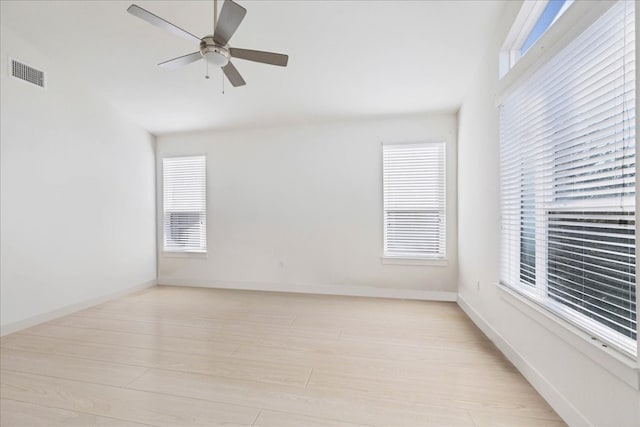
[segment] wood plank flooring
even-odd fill
[[[171,287],[156,287],[3,337],[0,341],[0,426],[251,426],[255,427],[384,426],[565,426],[561,419],[469,320],[455,303],[448,303]]]

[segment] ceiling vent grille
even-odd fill
[[[42,71],[34,68],[11,58],[10,61],[10,72],[11,76],[16,78],[36,85],[42,88],[46,87],[45,86],[45,73]]]

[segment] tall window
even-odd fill
[[[172,157],[163,159],[163,196],[164,250],[168,252],[206,252],[207,248],[206,233],[206,158],[202,156],[191,156],[189,157]]]
[[[446,218],[445,205],[445,144],[441,142],[424,143],[387,144],[383,145],[384,237],[384,257],[406,258],[444,259],[446,254],[445,241]]]
[[[635,176],[636,172],[635,123],[635,29],[633,1],[622,1],[613,6],[580,35],[529,76],[524,78],[504,101],[500,108],[502,247],[501,281],[526,295],[590,333],[630,354],[637,354],[635,226]]]

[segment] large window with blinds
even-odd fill
[[[629,354],[637,354],[635,199],[636,165],[635,101],[636,91],[634,1],[621,1],[612,6],[585,31],[529,75],[522,78],[500,106],[501,221],[502,235],[501,281],[602,340]]]
[[[171,157],[162,159],[163,173],[163,200],[164,252],[207,252],[206,227],[206,156],[190,156],[188,157]]]
[[[383,144],[383,188],[384,210],[384,256],[390,258],[419,259],[444,259],[446,255],[445,237],[446,223],[445,182],[445,142],[424,142],[420,143]]]

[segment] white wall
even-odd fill
[[[456,114],[434,114],[261,129],[170,135],[157,138],[157,159],[168,156],[206,153],[208,161],[208,258],[177,258],[159,254],[159,283],[277,290],[434,298],[442,297],[434,291],[447,291],[454,299],[457,286],[456,209]],[[447,141],[448,209],[447,240],[449,261],[447,266],[382,265],[382,206],[381,141],[421,141],[435,138]],[[160,192],[157,209],[162,212]],[[162,177],[158,174],[159,191]]]
[[[155,169],[153,137],[121,116],[102,100],[86,91],[65,66],[35,49],[2,24],[1,35],[0,103],[1,107],[1,264],[0,307],[2,331],[7,333],[18,328],[125,291],[154,283],[156,275],[155,248]],[[8,76],[8,55],[46,71],[48,78],[46,91]]]
[[[498,116],[495,100],[498,78],[498,51],[519,9],[519,2],[510,2],[496,34],[495,39],[479,69],[472,89],[465,99],[459,113],[458,178],[459,232],[459,303],[494,341],[538,390],[570,425],[621,426],[640,426],[640,394],[637,389],[638,372],[629,361],[616,357],[613,351],[598,348],[578,333],[564,329],[517,301],[496,286],[499,280],[500,229],[499,196],[499,147]]]

